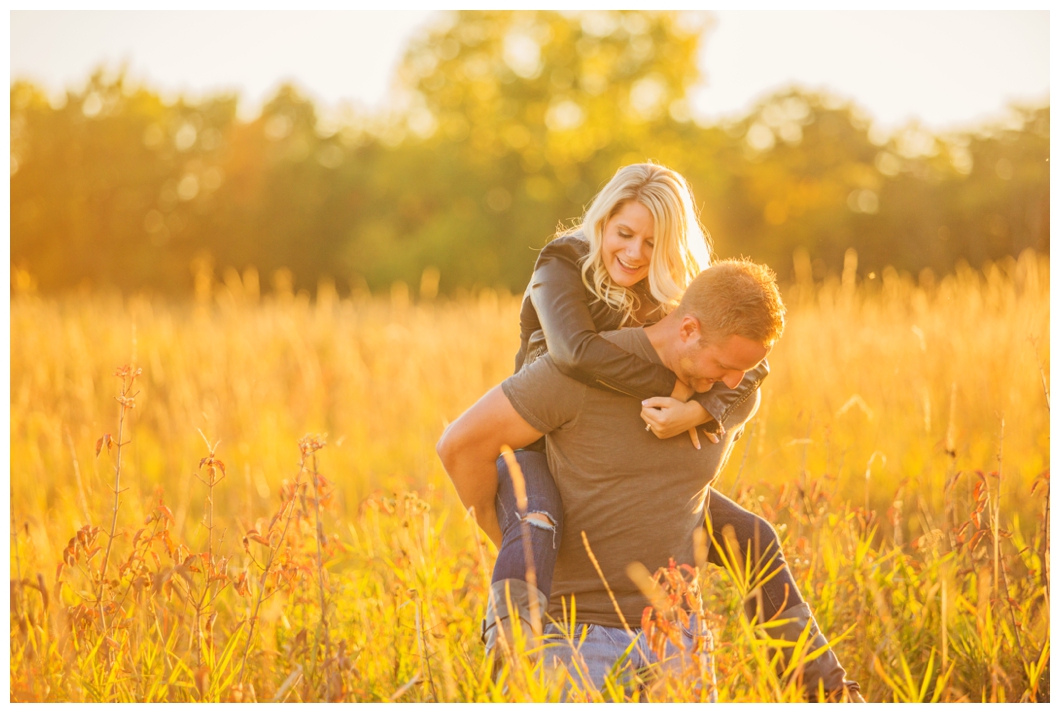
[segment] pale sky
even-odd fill
[[[1043,101],[1049,94],[1049,13],[1044,11],[981,12],[775,11],[716,11],[716,24],[707,36],[700,63],[708,82],[692,94],[698,115],[711,119],[742,114],[760,97],[792,82],[808,88],[824,88],[855,100],[884,128],[893,128],[914,118],[933,128],[961,127],[985,118],[997,117],[1008,100]],[[410,36],[431,21],[431,11],[135,12],[16,11],[11,13],[11,78],[30,78],[52,92],[83,85],[91,69],[102,63],[112,69],[127,62],[130,77],[173,98],[179,91],[201,96],[220,89],[238,90],[242,99],[241,114],[252,116],[281,81],[293,80],[325,109],[346,102],[365,108],[383,107],[398,62]]]

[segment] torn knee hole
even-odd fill
[[[546,513],[540,512],[530,512],[523,519],[530,524],[545,529],[554,530],[556,526],[551,516]]]

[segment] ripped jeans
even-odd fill
[[[707,502],[707,511],[717,542],[724,543],[727,539],[734,545],[738,543],[739,551],[730,554],[739,570],[748,558],[755,564],[751,569],[752,580],[768,579],[755,588],[744,604],[748,619],[758,615],[760,621],[768,621],[779,613],[804,602],[781,551],[779,536],[765,519],[745,509],[711,488]],[[551,594],[552,579],[563,531],[563,510],[561,497],[549,470],[545,451],[519,450],[514,453],[525,480],[528,503],[527,509],[532,558],[538,589],[547,597]],[[503,537],[492,577],[494,583],[507,579],[527,580],[527,565],[520,518],[511,477],[503,458],[498,458],[498,488],[495,505]],[[708,561],[717,566],[724,566],[726,551],[711,544],[708,549]],[[730,538],[723,537],[723,532],[729,532]],[[530,517],[535,513],[544,518]]]
[[[552,580],[562,534],[562,503],[560,495],[549,470],[546,455],[543,451],[519,450],[514,453],[524,478],[528,503],[527,508],[532,561],[537,580],[537,587],[547,598],[551,593]],[[498,487],[495,503],[498,520],[503,536],[492,578],[493,583],[507,579],[527,580],[526,546],[523,541],[521,523],[514,486],[505,459],[501,457],[497,459]]]

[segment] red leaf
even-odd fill
[[[97,440],[96,447],[96,456],[98,457],[104,445],[106,446],[109,452],[113,444],[113,441],[109,433],[105,433],[101,438]]]
[[[235,591],[241,596],[247,596],[249,589],[247,581],[246,571],[240,572],[239,576],[233,583]]]
[[[268,540],[257,532],[253,530],[247,533],[247,537],[254,541],[268,546],[270,544]]]

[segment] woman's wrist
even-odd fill
[[[699,413],[699,419],[696,424],[696,426],[702,425],[714,420],[714,417],[698,401],[692,400],[686,402],[685,408],[692,412]]]
[[[683,402],[689,401],[696,392],[687,384],[678,378],[670,397]]]

